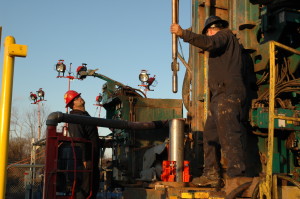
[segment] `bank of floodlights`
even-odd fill
[[[30,92],[30,97],[29,95],[30,100],[34,101],[33,102],[32,104],[36,104],[40,102],[40,101],[47,101],[45,100],[44,100],[45,94],[45,93],[42,89],[41,87],[37,92],[36,90],[36,94],[32,92]]]

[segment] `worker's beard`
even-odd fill
[[[83,99],[82,106],[85,107],[85,101]]]

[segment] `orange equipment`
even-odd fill
[[[66,105],[66,109],[72,101],[77,97],[81,95],[81,93],[79,93],[73,90],[70,90],[65,93],[64,98]]]
[[[176,161],[163,161],[162,171],[161,180],[165,182],[175,182],[176,180]],[[190,176],[191,178],[190,172],[190,168],[189,163],[191,162],[187,161],[184,161],[183,176],[183,182],[190,182]]]
[[[185,160],[184,162],[183,175],[183,182],[190,182],[191,177],[190,172],[190,162]]]
[[[175,182],[176,174],[176,161],[163,161],[162,172],[161,176],[161,180],[165,182]]]

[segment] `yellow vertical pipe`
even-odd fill
[[[276,73],[275,75],[276,70],[275,65],[275,44],[272,40],[270,43],[270,50],[269,48],[270,56],[270,76],[269,97],[269,114],[268,135],[268,156],[266,172],[266,191],[265,196],[266,194],[266,199],[271,199],[272,193],[271,195],[272,189],[272,182],[273,162],[274,141],[274,134],[275,104],[275,79]]]
[[[278,186],[277,185],[278,179],[277,175],[273,175],[272,192],[273,199],[278,199]]]
[[[27,46],[15,44],[15,39],[11,36],[6,36],[4,43],[4,57],[3,61],[2,84],[2,91],[0,101],[0,149],[1,153],[0,158],[0,198],[5,198],[6,182],[6,175],[8,143],[9,139],[9,132],[10,124],[11,108],[12,92],[13,84],[14,62],[14,56],[20,56],[25,57],[27,53]]]
[[[203,70],[204,78],[204,107],[203,111],[204,109],[204,125],[205,123],[208,115],[208,111],[210,102],[210,94],[208,86],[208,73],[209,69],[208,60],[209,55],[208,52],[205,52],[204,57],[204,67],[203,65],[204,72]]]
[[[5,198],[6,182],[6,173],[7,159],[7,155],[9,135],[11,108],[12,89],[13,83],[14,61],[14,57],[9,56],[8,48],[10,45],[15,43],[15,39],[11,36],[7,36],[4,42],[4,58],[3,62],[2,83],[2,90],[0,104],[0,131],[1,135],[0,144],[0,149],[1,153],[0,158],[0,198]]]

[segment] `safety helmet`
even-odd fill
[[[73,90],[70,90],[66,92],[64,96],[64,100],[66,105],[66,109],[72,101],[77,97],[81,95],[81,93],[79,93]]]
[[[202,34],[205,34],[208,28],[212,26],[214,24],[221,23],[224,28],[227,28],[229,24],[228,23],[227,21],[221,19],[220,17],[216,16],[211,16],[206,19],[204,27],[202,31]]]

